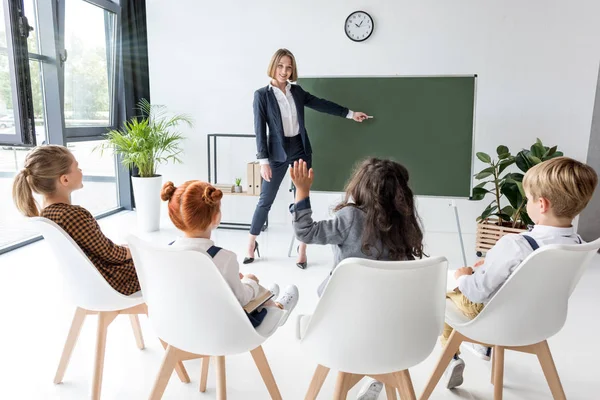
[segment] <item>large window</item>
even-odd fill
[[[64,45],[67,50],[67,61],[65,67],[65,93],[64,98],[65,124],[67,128],[78,127],[105,127],[114,125],[114,99],[115,86],[114,82],[115,72],[116,14],[110,11],[80,0],[76,1],[70,0],[65,3],[65,22]]]
[[[97,216],[117,211],[124,205],[129,207],[129,181],[126,170],[119,166],[113,153],[96,150],[108,129],[118,128],[122,117],[117,100],[123,97],[123,88],[118,85],[119,71],[120,10],[117,0],[0,0],[0,110],[0,253],[36,236],[12,203],[12,185],[15,174],[23,168],[24,159],[32,144],[57,144],[69,147],[79,162],[84,174],[84,189],[73,193],[72,202],[85,207]]]

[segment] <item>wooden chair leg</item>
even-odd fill
[[[175,366],[177,363],[179,358],[178,349],[171,346],[168,346],[165,352],[159,373],[156,379],[149,399],[152,400],[160,400],[162,397],[172,374]]]
[[[130,314],[129,316],[133,331],[137,346],[140,350],[144,350],[145,346],[142,333],[138,315],[136,314]]]
[[[495,366],[495,356],[493,351],[492,350],[491,363],[492,364],[491,371],[491,384],[494,385]]]
[[[277,385],[263,350],[261,345],[250,352],[258,369],[265,384],[270,395],[272,400],[281,400],[282,398]]]
[[[108,327],[118,314],[117,312],[98,312],[98,322],[96,344],[96,350],[93,381],[92,384],[92,400],[99,400],[101,395],[101,390],[106,344],[107,332]]]
[[[535,347],[536,353],[537,356],[553,396],[554,400],[565,400],[566,396],[564,391],[550,350],[547,341],[539,342]]]
[[[64,377],[65,372],[68,366],[73,350],[75,346],[83,324],[87,313],[84,309],[78,307],[75,312],[69,332],[66,339],[60,361],[55,376],[54,381],[55,385],[61,383]]]
[[[385,385],[386,396],[387,400],[397,400],[397,397],[396,390],[394,387],[387,385]]]
[[[200,382],[199,392],[206,392],[208,374],[210,361],[210,357],[203,357],[202,360],[202,364]]]
[[[305,396],[305,400],[316,400],[319,393],[330,370],[330,369],[321,365],[318,365],[314,373],[309,387],[307,392]]]
[[[217,396],[217,400],[226,400],[227,396],[226,389],[226,379],[225,360],[225,356],[214,356],[216,368],[216,382],[217,386],[216,390]]]
[[[333,400],[346,400],[347,396],[348,388],[349,381],[352,375],[347,373],[339,371],[337,376],[334,393]]]
[[[501,346],[494,346],[494,400],[502,400],[503,392],[503,384],[504,362],[504,348]]]
[[[400,396],[402,400],[416,400],[416,396],[410,375],[409,370],[405,370],[394,373],[394,377],[397,383],[399,390]]]
[[[175,370],[181,382],[186,383],[190,383],[190,379],[188,374],[184,366],[182,361],[178,361],[176,365],[175,366]],[[168,344],[161,339],[159,339],[161,343],[161,344],[166,351]]]
[[[430,396],[435,388],[446,368],[449,364],[460,345],[464,341],[464,336],[457,331],[455,329],[450,336],[435,368],[420,398],[422,400],[427,400]]]

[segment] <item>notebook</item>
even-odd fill
[[[274,297],[273,293],[267,289],[259,285],[259,292],[258,296],[243,307],[245,311],[249,314],[251,313],[261,306],[269,300]]]

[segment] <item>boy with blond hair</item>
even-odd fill
[[[523,184],[527,199],[527,212],[535,224],[531,231],[521,234],[504,235],[487,254],[485,259],[480,261],[472,267],[464,267],[456,270],[457,289],[446,294],[462,313],[472,320],[481,312],[485,305],[502,286],[520,263],[539,247],[551,244],[576,244],[582,242],[572,225],[572,221],[585,208],[592,196],[598,181],[596,172],[588,165],[566,157],[558,157],[536,165],[525,174]],[[448,390],[463,384],[464,362],[457,352],[447,369],[444,377]],[[356,400],[376,400],[384,386],[372,378],[364,385]],[[490,360],[491,348],[463,341],[462,347],[469,350],[482,359]],[[441,342],[445,346],[453,330],[449,325],[445,324]]]
[[[447,295],[466,317],[475,318],[523,260],[539,247],[551,244],[576,244],[582,242],[572,225],[572,221],[586,207],[592,196],[598,181],[596,172],[588,165],[566,157],[558,157],[536,165],[525,174],[523,181],[523,187],[527,197],[527,211],[535,225],[530,232],[503,236],[487,254],[485,260],[472,267],[464,267],[457,270],[455,276],[459,288]],[[451,389],[462,384],[465,364],[457,353],[445,373],[446,387]],[[489,361],[492,348],[465,342],[462,347],[469,350],[479,357]],[[453,330],[446,323],[441,340],[444,346]]]

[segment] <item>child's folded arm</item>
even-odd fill
[[[232,253],[232,255],[225,265],[223,276],[241,305],[244,306],[258,295],[259,289],[258,283],[252,279],[246,278],[240,279],[239,275],[240,273],[239,266],[235,254]]]
[[[295,234],[299,241],[308,244],[341,244],[345,241],[352,226],[353,220],[351,207],[346,207],[337,212],[333,219],[321,221],[314,221],[312,218],[312,210],[310,207],[310,199],[306,198],[297,203],[290,206],[290,210],[293,215],[293,223]]]

